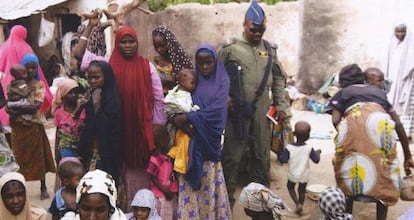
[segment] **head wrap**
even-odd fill
[[[167,50],[170,57],[169,57],[173,65],[173,71],[176,75],[181,69],[187,68],[190,69],[194,69],[191,62],[184,49],[178,41],[175,36],[171,31],[171,30],[166,27],[160,26],[154,29],[153,34],[157,33],[161,33],[164,37],[166,44]]]
[[[253,24],[260,25],[264,24],[265,18],[265,14],[263,10],[257,2],[256,0],[252,0],[252,1],[247,11],[245,16],[251,21],[252,21]]]
[[[252,182],[242,189],[239,199],[239,201],[244,208],[254,211],[259,212],[264,212],[262,211],[271,212],[273,215],[274,219],[280,219],[281,214],[281,210],[286,209],[283,201],[267,187],[259,183]]]
[[[320,194],[318,203],[321,211],[324,215],[325,219],[332,220],[353,220],[353,216],[351,214],[345,213],[346,201],[345,196],[341,190],[337,188],[331,187],[329,187],[326,189]]]
[[[25,54],[22,58],[21,63],[23,65],[25,65],[29,63],[33,63],[37,66],[39,65],[39,61],[38,57],[34,54],[30,53]],[[40,80],[40,78],[38,68],[36,70],[36,74],[35,76],[36,80]]]
[[[47,214],[45,210],[35,205],[30,203],[30,199],[29,197],[27,188],[25,184],[25,179],[23,175],[17,172],[10,172],[3,175],[0,179],[0,192],[6,184],[11,181],[15,181],[19,182],[24,186],[25,190],[25,194],[26,200],[22,212],[17,215],[12,214],[5,206],[3,199],[0,199],[0,219],[3,220],[11,220],[30,219],[32,220],[45,219],[45,218]]]
[[[189,155],[188,170],[185,177],[187,181],[193,189],[199,189],[201,186],[202,166],[204,161],[220,161],[221,155],[221,138],[227,119],[227,96],[229,93],[230,81],[226,70],[216,51],[212,45],[208,44],[201,44],[196,50],[196,57],[202,51],[207,50],[213,55],[212,57],[215,63],[215,68],[209,76],[204,76],[197,67],[196,69],[197,85],[192,94],[193,103],[201,108],[199,111],[187,113],[187,118],[194,127],[194,133],[190,140],[189,147]]]
[[[71,79],[62,79],[61,83],[60,83],[55,96],[52,103],[52,113],[54,113],[56,109],[62,105],[63,104],[63,100],[67,93],[73,89],[78,87],[78,83],[75,80]]]
[[[351,64],[342,68],[340,72],[339,73],[339,83],[342,88],[355,84],[364,84],[365,82],[364,76],[362,71],[360,67],[356,64]]]
[[[147,220],[159,220],[162,218],[158,215],[156,207],[156,199],[152,191],[151,191],[147,189],[140,189],[135,195],[131,204],[132,207],[143,207],[150,208],[150,213]]]

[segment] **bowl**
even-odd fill
[[[321,184],[311,184],[306,187],[306,191],[308,196],[311,200],[318,201],[319,197],[319,196],[328,186]]]

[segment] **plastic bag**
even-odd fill
[[[42,47],[46,45],[51,42],[53,38],[55,25],[54,23],[49,21],[44,18],[43,14],[42,13],[39,30],[38,43],[39,47]]]
[[[5,137],[4,133],[0,133],[0,177],[4,175],[5,173],[18,171],[20,167],[17,163],[15,158],[9,146]]]

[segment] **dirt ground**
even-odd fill
[[[293,111],[292,125],[299,120],[306,120],[312,125],[311,139],[307,142],[314,146],[314,148],[322,150],[321,159],[318,165],[311,163],[311,177],[308,184],[323,184],[329,186],[335,186],[335,181],[331,162],[334,154],[334,145],[331,138],[336,134],[335,130],[331,124],[331,119],[329,115],[323,114],[317,114],[307,111]],[[276,162],[276,156],[272,153],[271,168],[271,174],[272,180],[271,185],[271,189],[284,200],[291,209],[294,210],[294,205],[289,195],[286,187],[287,179],[287,165],[281,165]],[[55,174],[48,173],[46,177],[50,198],[46,200],[40,200],[40,181],[28,182],[29,196],[31,201],[47,209],[51,202],[53,195],[53,191],[55,179]],[[318,220],[321,216],[317,203],[307,197],[305,201],[304,210],[304,215],[298,216],[292,212],[287,215],[282,218],[286,220],[297,219]],[[354,202],[354,218],[357,220],[375,220],[376,210],[375,204],[371,203],[366,203]],[[395,220],[406,211],[414,206],[414,202],[406,202],[400,200],[396,205],[388,208],[388,220]],[[245,215],[242,207],[236,202],[233,212],[233,219],[242,220],[250,219]],[[55,130],[50,119],[45,127],[51,144],[53,145],[54,141]],[[236,194],[236,199],[243,185],[241,183]],[[399,156],[402,162],[402,155],[401,148],[399,145]],[[412,144],[409,146],[413,149],[414,145]]]

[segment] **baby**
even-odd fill
[[[308,157],[314,162],[319,163],[321,150],[314,150],[312,146],[305,143],[309,138],[311,129],[310,124],[304,121],[300,121],[295,124],[295,129],[294,134],[296,137],[296,142],[287,145],[281,155],[280,161],[283,163],[288,163],[288,179],[287,186],[289,193],[291,197],[295,203],[296,207],[296,214],[302,214],[302,211],[305,198],[305,192],[307,183],[310,175],[309,162]],[[296,183],[299,183],[298,189],[298,193],[296,193],[295,188]]]
[[[34,90],[29,87],[26,82],[28,74],[24,65],[16,64],[11,67],[10,72],[14,78],[8,86],[7,89],[8,100],[7,107],[10,108],[21,106],[32,105],[32,103],[28,99],[29,96]],[[17,117],[10,114],[10,120],[13,121],[19,120],[28,121],[32,121],[32,115],[24,114],[20,116],[22,117]]]

